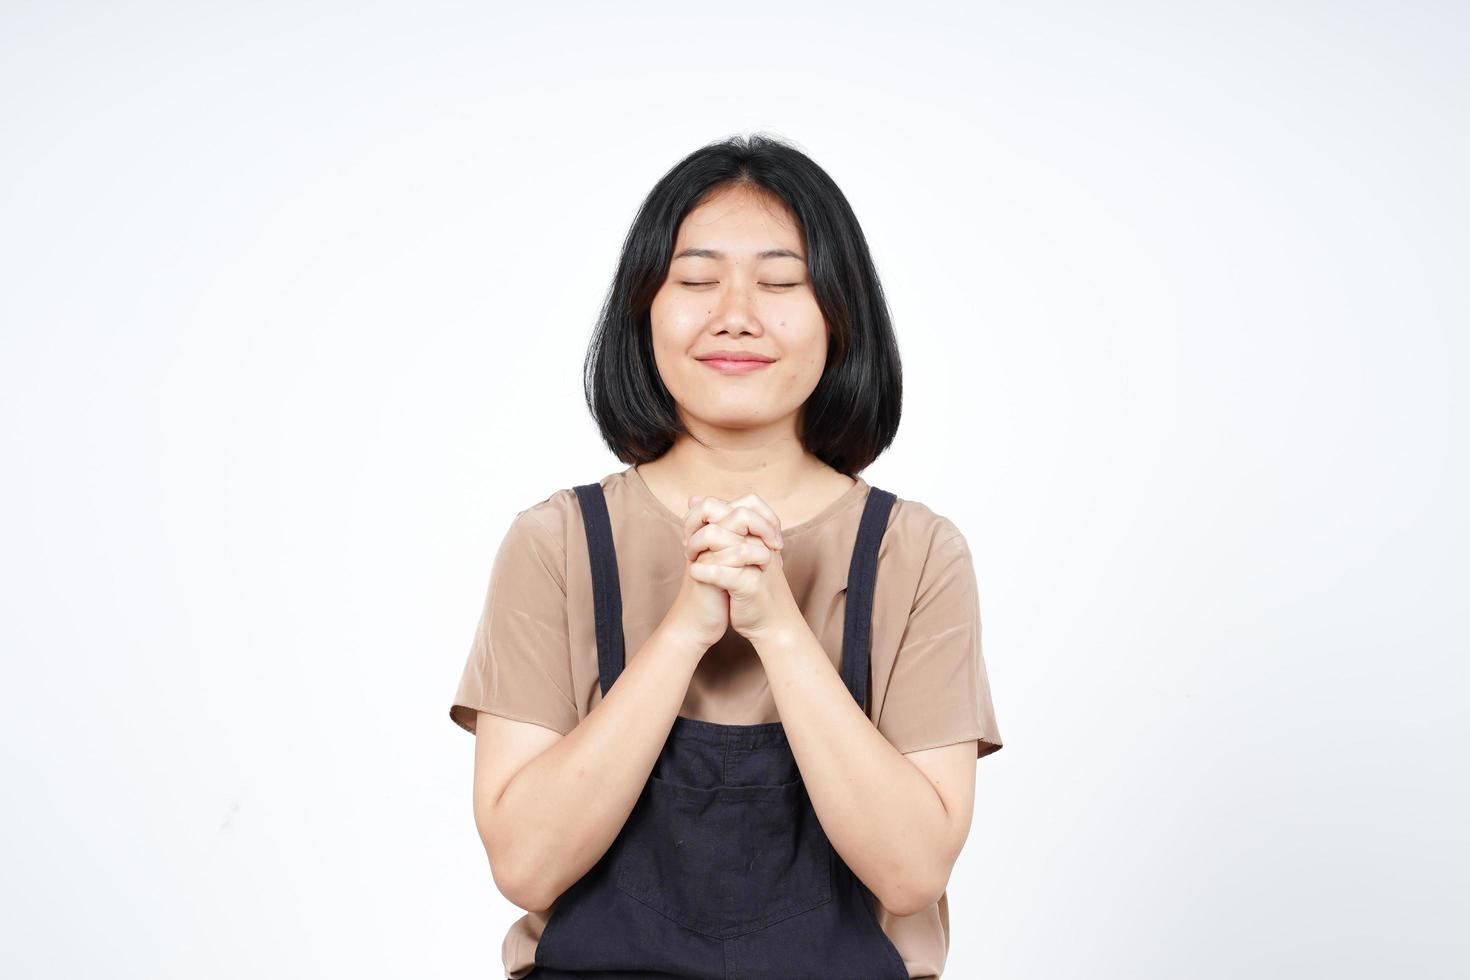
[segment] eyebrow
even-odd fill
[[[692,247],[685,249],[674,255],[673,259],[688,257],[708,258],[718,260],[725,259],[725,254],[719,250],[704,248],[696,248]],[[761,251],[755,255],[758,260],[787,257],[796,259],[805,262],[805,258],[797,252],[784,248],[775,248]]]

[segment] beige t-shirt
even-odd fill
[[[976,739],[978,759],[1002,747],[983,658],[977,584],[968,544],[953,523],[922,504],[897,498],[880,545],[872,621],[868,715],[880,732],[902,753]],[[565,735],[601,701],[587,540],[575,491],[568,486],[516,515],[495,556],[484,606],[449,714],[454,722],[473,733],[478,710],[537,724]],[[671,607],[683,576],[682,521],[655,496],[632,465],[601,479],[612,529],[622,596],[626,657],[641,647]],[[847,492],[809,520],[782,529],[784,573],[808,623],[838,670],[842,644],[846,576],[869,484],[859,476]],[[750,724],[780,721],[760,660],[748,641],[732,630],[703,657],[693,676],[679,715],[724,724]],[[912,978],[940,977],[949,946],[948,896],[910,916],[895,916],[877,904],[879,924],[899,951]],[[506,976],[519,979],[529,972],[548,912],[525,914],[512,925],[501,946]]]

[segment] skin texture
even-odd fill
[[[731,627],[750,640],[765,670],[784,729],[823,829],[843,860],[893,915],[914,914],[938,900],[967,837],[973,813],[976,744],[971,741],[901,755],[881,734],[852,697],[798,608],[781,565],[781,529],[815,516],[854,483],[805,451],[798,438],[801,408],[820,378],[827,350],[827,328],[808,283],[801,232],[781,203],[747,187],[719,192],[687,215],[677,235],[670,270],[650,309],[655,361],[688,430],[662,458],[637,468],[651,490],[684,524],[686,575],[673,605],[605,698],[568,734],[479,712],[473,789],[475,818],[497,886],[510,901],[528,911],[543,911],[606,852],[636,804],[701,657]],[[721,374],[695,359],[699,354],[733,348],[775,357],[764,369],[742,375]],[[769,250],[789,250],[794,256],[760,257]]]

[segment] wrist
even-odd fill
[[[689,627],[675,620],[665,619],[655,628],[655,637],[660,644],[674,652],[697,662],[713,644],[697,630]]]
[[[759,656],[779,655],[794,648],[806,639],[815,637],[804,618],[799,613],[776,620],[767,627],[751,632],[747,637]]]

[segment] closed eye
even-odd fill
[[[804,284],[798,281],[793,283],[760,283],[774,288],[790,288]],[[716,285],[718,282],[705,282],[681,281],[680,284],[687,286],[699,286]]]

